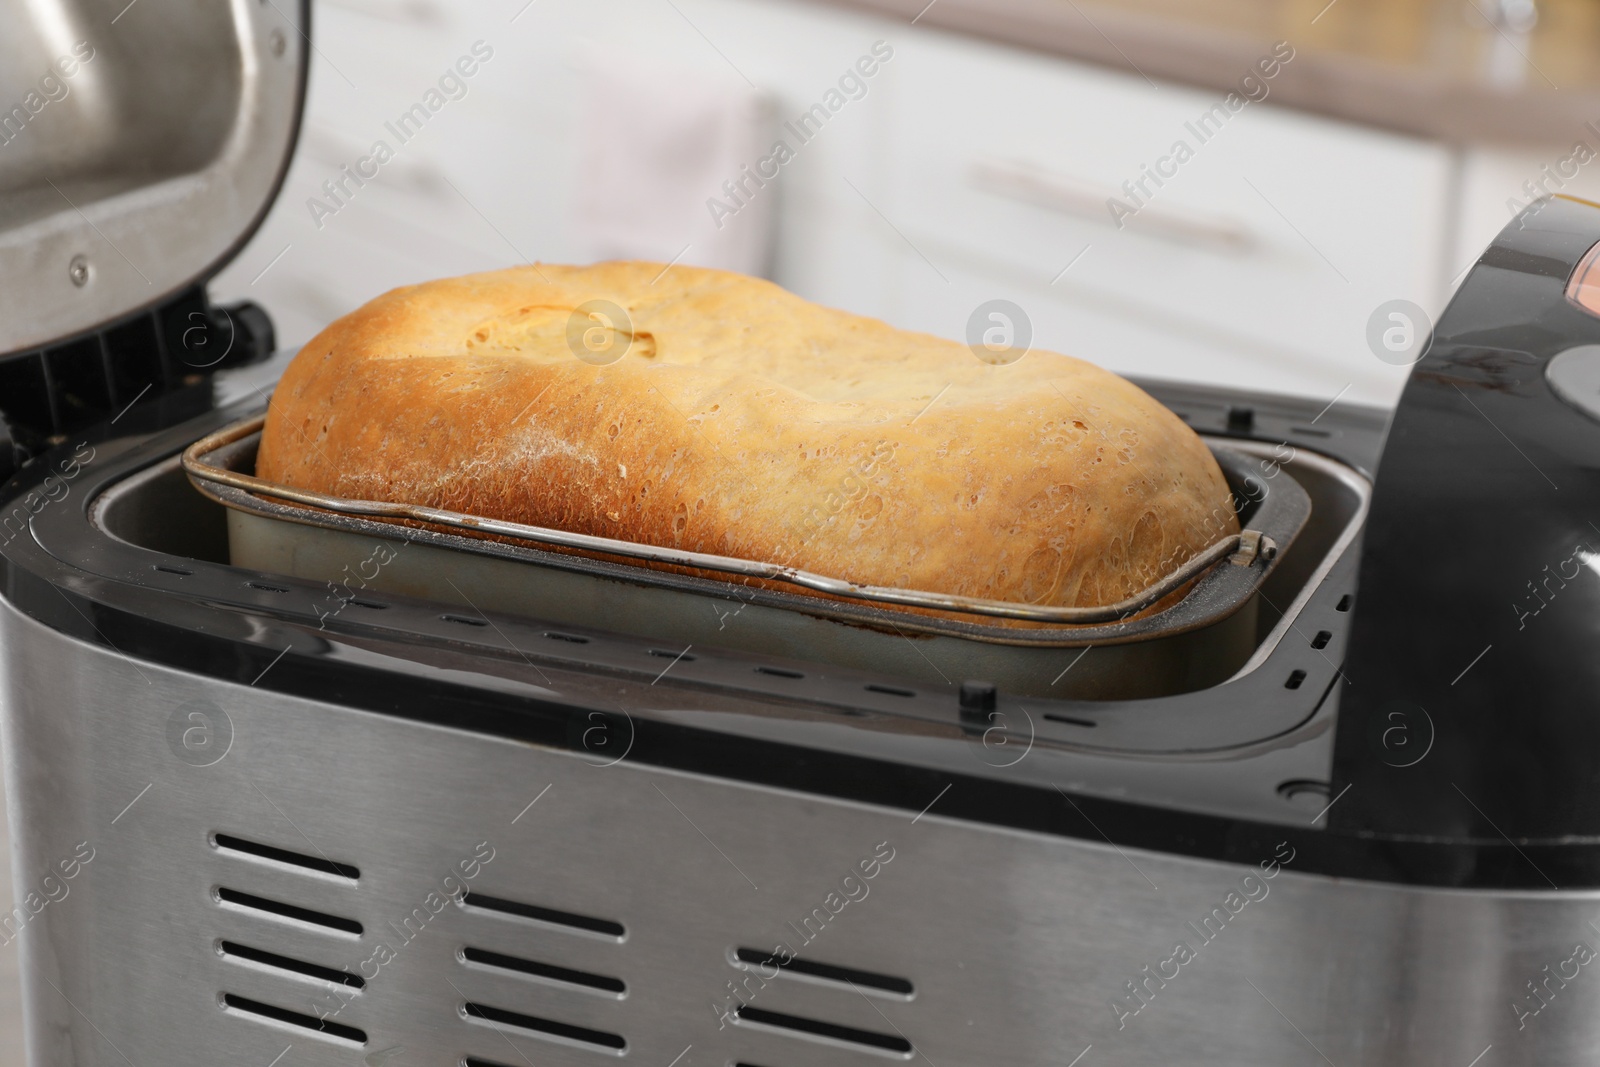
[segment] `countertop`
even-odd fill
[[[1517,5],[1489,0],[1157,0],[932,0],[833,0],[894,17],[1129,71],[1147,78],[1227,92],[1281,39],[1296,48],[1296,58],[1273,80],[1271,100],[1280,105],[1454,144],[1569,148],[1577,138],[1600,145],[1600,134],[1585,128],[1591,120],[1600,128],[1600,3],[1595,0],[1545,0],[1537,5],[1537,22],[1529,29],[1516,28],[1516,18],[1491,17]]]

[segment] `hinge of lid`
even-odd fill
[[[271,320],[262,308],[250,302],[224,307],[212,305],[203,287],[196,286],[159,306],[41,349],[0,358],[0,436],[18,464],[79,430],[117,418],[131,406],[202,385],[216,370],[250,363],[268,357],[276,344]]]

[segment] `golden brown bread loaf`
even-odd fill
[[[1053,605],[1100,606],[1140,590],[1237,526],[1224,477],[1203,442],[1173,414],[1130,383],[1083,361],[1041,351],[1005,367],[981,363],[965,345],[814,305],[765,281],[712,270],[622,262],[586,267],[524,267],[396,289],[330,325],[296,355],[273,396],[259,451],[257,474],[279,483],[362,499],[407,502],[590,534],[780,563],[865,583]],[[590,347],[627,353],[606,366],[575,358],[567,336],[574,308],[599,298],[624,308],[631,324],[587,319]]]

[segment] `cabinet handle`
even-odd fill
[[[1049,172],[1021,161],[977,160],[969,168],[969,183],[983,192],[1108,225],[1112,224],[1106,201],[1113,197],[1126,201],[1120,190]],[[1236,253],[1249,251],[1258,243],[1248,227],[1236,221],[1170,207],[1157,202],[1149,203],[1128,219],[1128,225],[1144,234],[1186,244],[1203,244]]]

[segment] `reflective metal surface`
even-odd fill
[[[1493,1044],[1492,1063],[1588,1064],[1600,1035],[1600,983],[1573,945],[1594,945],[1600,894],[1417,890],[1295,874],[1294,850],[1264,850],[1262,868],[1195,861],[849,803],[534,747],[184,675],[76,642],[19,615],[0,607],[6,750],[9,797],[17,827],[17,887],[44,904],[22,924],[30,1053],[38,1066],[241,1064],[461,1063],[568,1065],[626,1062],[812,1067],[918,1061],[949,1065],[1124,1064],[1468,1064]],[[819,974],[734,962],[738,948],[769,952],[781,943]],[[324,1034],[262,1012],[329,1018]],[[360,990],[327,979],[341,970],[366,977]],[[506,957],[545,968],[542,975],[501,965]],[[469,1002],[499,1021],[464,1017]],[[1180,940],[1193,958],[1172,963]]]
[[[160,4],[108,0],[7,4],[0,28],[0,355],[54,342],[158,301],[212,270],[246,239],[275,194],[295,138],[303,90],[308,4],[237,2],[188,5],[177,18]]]
[[[1052,606],[874,585],[818,574],[791,566],[584,534],[407,503],[352,499],[281,485],[217,463],[216,454],[231,444],[253,449],[267,416],[255,415],[205,437],[184,451],[183,467],[199,490],[226,506],[247,508],[256,514],[272,514],[259,496],[289,501],[330,514],[307,511],[281,516],[304,524],[334,524],[336,515],[404,519],[505,538],[532,545],[553,545],[631,559],[781,582],[839,597],[983,616],[1063,624],[1111,623],[1127,619],[1191,582],[1226,559],[1261,578],[1304,520],[1310,504],[1289,478],[1277,494],[1258,481],[1251,484],[1277,513],[1282,497],[1289,497],[1296,522],[1281,521],[1282,544],[1253,527],[1217,540],[1147,587],[1111,604],[1088,606]],[[1217,454],[1218,461],[1236,471],[1248,468],[1224,451]],[[1241,603],[1250,590],[1240,588],[1236,599]]]

